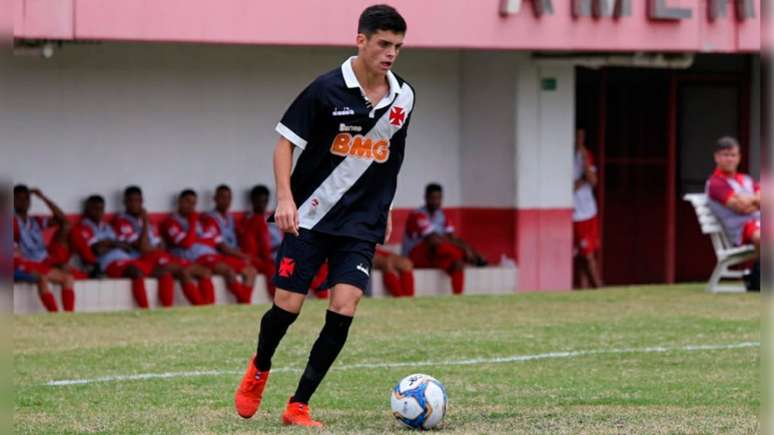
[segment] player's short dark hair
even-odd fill
[[[86,206],[87,205],[92,204],[99,204],[103,205],[105,204],[105,200],[102,196],[97,194],[93,194],[93,195],[88,196],[85,201]]]
[[[22,184],[16,184],[13,189],[13,193],[14,195],[21,194],[29,194],[29,189],[26,185]]]
[[[391,6],[384,4],[379,4],[368,7],[361,13],[358,24],[358,33],[362,33],[369,37],[378,31],[389,31],[398,34],[405,34],[407,29],[406,23],[403,17]]]
[[[251,200],[256,200],[259,196],[264,195],[268,197],[270,194],[269,189],[264,185],[257,185],[252,188],[250,192],[250,196]]]
[[[739,144],[737,140],[730,136],[724,136],[719,139],[716,143],[715,152],[718,152],[734,148],[739,148]]]
[[[181,198],[188,196],[198,197],[195,191],[191,189],[185,189],[183,190],[182,190],[179,196]]]
[[[131,195],[137,194],[142,196],[142,191],[140,187],[135,185],[129,185],[124,191],[124,196],[125,198]]]
[[[425,189],[425,195],[428,195],[435,192],[443,192],[443,189],[441,185],[437,183],[428,183]]]
[[[221,184],[216,187],[215,192],[216,194],[221,191],[228,191],[229,193],[231,192],[231,188],[227,185],[225,184]]]

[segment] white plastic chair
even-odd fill
[[[717,258],[717,263],[705,290],[712,293],[723,292],[742,292],[746,291],[744,284],[738,281],[748,272],[744,270],[731,270],[730,267],[746,262],[756,257],[755,247],[752,245],[734,246],[728,239],[721,224],[709,208],[707,195],[700,193],[695,194],[686,194],[683,198],[694,206],[702,233],[710,236]],[[737,284],[729,284],[721,285],[721,279],[736,280]]]

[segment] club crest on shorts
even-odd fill
[[[295,268],[295,262],[293,259],[285,257],[286,258],[282,258],[279,268],[279,275],[284,278],[289,278],[293,275]]]

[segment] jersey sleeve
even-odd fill
[[[316,81],[306,87],[301,93],[291,104],[276,127],[276,131],[282,136],[299,148],[305,149],[311,136],[314,126],[321,111],[319,93],[320,84]]]
[[[711,199],[715,201],[725,205],[734,194],[734,190],[725,180],[720,177],[715,176],[710,179],[708,189],[708,194]]]
[[[203,233],[202,240],[206,243],[214,246],[222,242],[223,242],[222,232],[220,227],[218,223],[215,219],[208,215],[202,215],[200,219]]]
[[[133,226],[126,219],[116,218],[113,223],[113,229],[117,236],[117,239],[122,242],[133,243],[139,238],[139,234],[135,233]]]
[[[13,239],[15,243],[18,243],[20,239],[20,229],[18,225],[18,221],[15,217],[13,220]]]
[[[185,239],[186,235],[181,226],[171,218],[166,220],[162,224],[161,232],[163,238],[169,245],[174,246],[178,245]]]
[[[94,264],[97,260],[90,247],[96,242],[96,239],[90,230],[85,226],[79,223],[70,233],[70,242],[74,249],[84,262],[88,264]]]
[[[413,212],[409,217],[406,226],[407,232],[413,237],[423,237],[433,233],[433,226],[426,214],[421,212]]]

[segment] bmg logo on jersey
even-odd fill
[[[390,151],[389,147],[390,141],[382,139],[375,141],[366,136],[358,135],[352,135],[348,133],[340,133],[334,139],[331,145],[331,153],[341,156],[351,156],[363,159],[373,160],[379,163],[384,163],[389,159]]]

